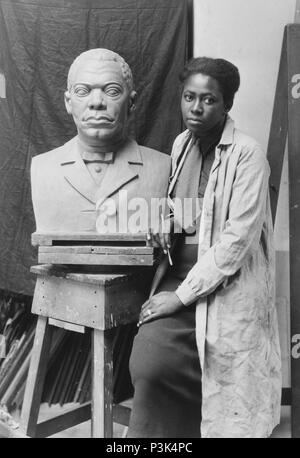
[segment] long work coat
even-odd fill
[[[186,305],[197,300],[196,315],[196,339],[202,371],[202,389],[203,397],[201,433],[202,437],[268,437],[279,421],[281,398],[281,361],[277,318],[274,296],[274,258],[271,217],[268,188],[269,166],[264,153],[256,141],[236,129],[232,120],[228,117],[221,140],[215,151],[215,156],[204,198],[200,226],[198,260],[176,292]],[[176,162],[186,142],[188,131],[184,131],[175,140],[172,153],[173,167],[173,178],[170,183],[169,194],[173,189],[180,167]]]

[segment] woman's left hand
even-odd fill
[[[183,304],[175,293],[176,292],[170,292],[164,291],[155,295],[150,299],[143,304],[140,315],[138,325],[139,326],[144,323],[154,320],[163,316],[167,316],[172,314],[176,312],[185,306]]]

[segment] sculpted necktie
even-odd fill
[[[103,153],[99,152],[92,152],[84,151],[80,154],[82,158],[85,163],[96,162],[110,164],[114,162],[114,153],[112,152]]]

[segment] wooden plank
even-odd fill
[[[108,285],[105,289],[105,328],[107,329],[118,326],[122,324],[126,324],[139,321],[138,320],[142,304],[147,300],[150,287],[150,283],[151,277],[146,276],[134,282],[125,282],[121,289],[119,285]]]
[[[104,285],[121,284],[125,282],[139,281],[139,279],[151,274],[152,270],[147,268],[139,268],[138,271],[134,268],[126,267],[111,267],[107,266],[103,267],[99,266],[68,266],[60,265],[45,264],[41,265],[31,266],[30,271],[39,276],[48,277],[55,276],[53,277],[63,278],[76,281],[77,282],[89,283],[100,286]]]
[[[284,156],[284,152],[286,143],[288,122],[287,103],[288,94],[287,91],[287,29],[285,28],[282,46],[279,69],[272,117],[267,152],[267,157],[270,165],[271,171],[269,183],[270,183],[270,194],[273,222],[275,222],[280,185],[281,175]]]
[[[146,274],[126,277],[122,275],[121,279],[117,278],[118,281],[99,284],[98,282],[94,284],[89,282],[84,282],[84,274],[79,275],[81,281],[77,281],[77,274],[70,274],[70,278],[64,278],[53,276],[39,276],[36,283],[35,292],[32,305],[32,312],[36,314],[82,326],[86,326],[97,329],[109,329],[119,325],[137,321],[141,306],[147,297],[150,284],[151,276]]]
[[[109,287],[107,286],[115,286],[119,285],[124,286],[125,283],[133,284],[151,276],[152,270],[148,267],[144,268],[140,267],[137,271],[134,267],[130,271],[130,267],[123,268],[119,273],[92,273],[91,269],[87,269],[87,272],[80,273],[72,271],[72,267],[69,267],[69,273],[64,277],[68,280],[72,280],[81,283],[85,283],[93,285]],[[110,266],[108,266],[102,270],[108,270]],[[117,269],[113,269],[114,272]]]
[[[296,350],[299,346],[300,336],[300,309],[299,305],[300,295],[300,238],[299,234],[300,220],[300,131],[299,127],[300,125],[300,24],[293,24],[288,26],[288,91],[289,95],[288,112],[289,123],[288,136],[289,166],[290,204],[290,293],[291,315],[291,337],[292,341],[291,376],[292,406],[292,437],[300,438],[300,353]]]
[[[110,242],[145,242],[145,244],[148,244],[148,233],[137,233],[133,234],[127,233],[103,234],[94,233],[88,232],[76,233],[40,233],[34,232],[31,237],[32,245],[37,246],[35,245],[51,246],[56,241],[79,241]]]
[[[139,268],[138,271],[136,269],[127,267],[117,268],[116,267],[110,268],[108,266],[104,267],[98,266],[93,268],[93,266],[80,266],[72,267],[60,265],[58,266],[51,264],[43,264],[30,267],[30,272],[43,277],[57,277],[84,283],[89,283],[100,286],[105,285],[105,286],[112,285],[123,284],[126,282],[138,281],[148,275],[151,275],[152,269],[146,268]]]
[[[59,320],[51,318],[49,318],[49,325],[62,328],[67,330],[84,334],[85,332],[85,327],[80,325],[78,325],[64,321]]]
[[[54,253],[43,253],[39,252],[38,257],[38,263],[62,264],[77,265],[81,264],[86,265],[128,266],[150,266],[154,265],[154,259],[152,255],[129,255],[97,254],[65,253],[58,252]]]
[[[32,312],[41,315],[83,326],[94,327],[98,329],[104,329],[104,300],[105,300],[103,287],[99,287],[92,285],[56,277],[38,277],[36,284],[32,307]]]
[[[33,273],[39,276],[48,277],[54,276],[60,278],[72,279],[81,282],[90,283],[94,284],[101,285],[109,284],[113,282],[122,282],[133,275],[128,273],[122,272],[115,272],[115,270],[111,272],[101,272],[101,265],[97,269],[95,273],[89,268],[85,268],[85,266],[80,266],[80,268],[61,265],[58,266],[49,264],[44,264],[42,265],[36,265],[31,267],[30,270]]]
[[[39,246],[39,253],[66,253],[83,254],[87,254],[126,255],[150,255],[154,253],[154,247],[136,247],[128,246],[130,247],[118,246],[95,246],[91,245],[75,246],[58,246]]]
[[[47,437],[69,428],[77,425],[83,422],[88,421],[91,417],[91,402],[87,402],[80,406],[70,409],[64,413],[60,415],[40,423],[37,426],[36,433],[36,437],[41,438]]]
[[[26,435],[33,436],[35,435],[42,393],[46,371],[51,340],[52,331],[47,322],[47,318],[39,316],[37,323],[35,337],[32,351],[29,371],[27,379],[25,392],[21,416],[21,426]]]
[[[94,330],[92,333],[92,438],[109,438],[113,437],[113,415],[112,411],[113,395],[113,336],[111,331],[104,331]]]
[[[70,268],[66,266],[60,265],[62,266],[54,266],[50,264],[45,264],[43,265],[34,265],[30,267],[30,272],[41,276],[55,276],[63,278],[65,278],[68,273],[69,271],[70,273]]]

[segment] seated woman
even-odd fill
[[[274,297],[274,260],[271,217],[268,190],[269,166],[264,153],[256,141],[235,128],[233,120],[228,115],[240,83],[239,70],[228,61],[203,57],[192,59],[183,70],[181,80],[183,85],[181,102],[182,114],[187,130],[176,138],[172,152],[173,167],[169,190],[169,200],[174,219],[172,264],[164,272],[156,293],[142,306],[139,331],[135,338],[130,361],[131,376],[135,391],[128,437],[172,438],[205,437],[268,437],[280,419],[281,379],[281,363],[277,320]],[[192,224],[182,221],[180,211],[192,197],[198,210]],[[161,242],[167,250],[169,243],[165,236],[160,235]]]

